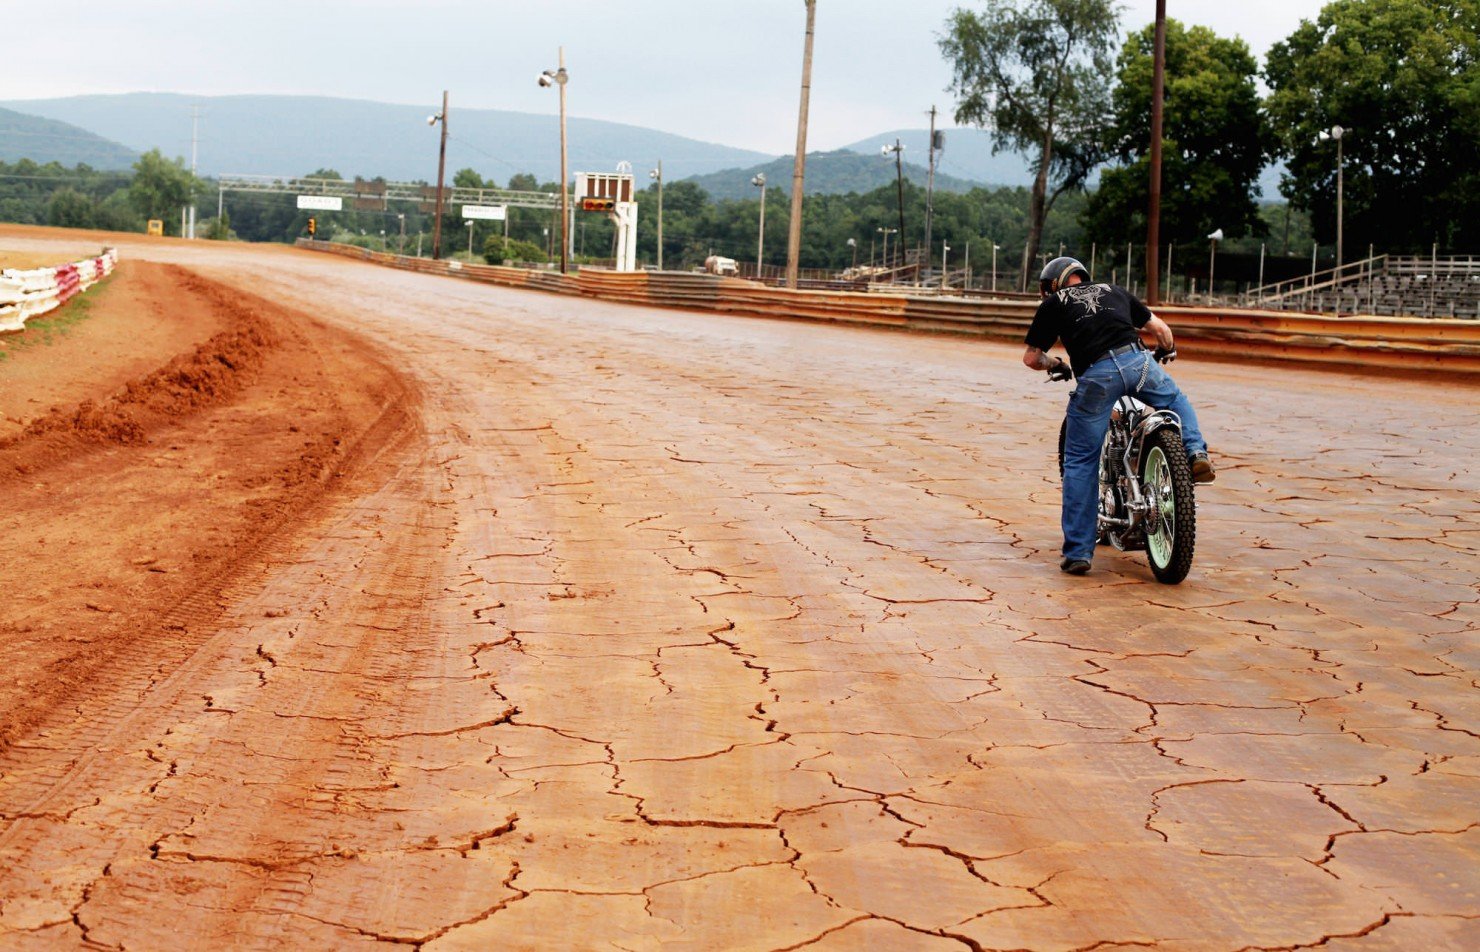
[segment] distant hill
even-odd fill
[[[427,125],[426,119],[441,103],[414,106],[322,97],[256,96],[195,97],[170,93],[132,93],[4,102],[0,106],[78,126],[140,152],[159,147],[166,157],[191,157],[192,106],[200,106],[198,168],[204,176],[225,173],[301,176],[325,167],[347,176],[381,177],[398,181],[436,180],[440,130]],[[448,173],[471,167],[486,179],[504,183],[515,173],[534,173],[542,182],[559,179],[559,127],[558,116],[459,108],[455,97],[450,104]],[[570,171],[609,171],[625,159],[641,177],[661,158],[666,176],[673,179],[769,160],[769,154],[710,143],[634,126],[572,116],[568,124]]]
[[[990,136],[982,130],[970,128],[944,128],[944,148],[937,156],[937,177],[943,174],[959,179],[992,185],[1027,186],[1032,185],[1032,170],[1027,158],[1007,151],[993,156]],[[923,167],[928,163],[929,129],[906,129],[883,132],[843,147],[849,150],[869,155],[879,155],[881,146],[892,145],[897,138],[905,147],[905,160]]]
[[[0,161],[11,162],[24,158],[43,164],[53,161],[70,168],[82,162],[98,170],[128,169],[138,159],[138,152],[71,124],[0,108]]]
[[[169,158],[191,156],[192,106],[199,106],[197,162],[203,176],[226,173],[301,176],[320,169],[333,169],[346,176],[382,177],[400,181],[435,181],[439,130],[427,127],[426,118],[439,104],[416,106],[323,97],[260,95],[197,97],[171,93],[133,93],[0,102],[0,159],[29,158],[72,166],[81,161],[102,170],[128,168],[141,152],[158,148]],[[706,142],[635,126],[573,116],[569,123],[570,171],[612,171],[620,161],[630,161],[641,182],[660,158],[669,181],[692,178],[715,198],[742,198],[755,193],[749,179],[763,170],[769,181],[790,189],[791,158]],[[448,174],[471,167],[486,179],[504,184],[516,173],[533,173],[542,181],[556,181],[559,171],[558,116],[461,108],[453,99],[449,127]],[[811,194],[866,192],[893,181],[893,163],[880,156],[880,146],[899,139],[905,146],[906,176],[923,185],[926,175],[928,130],[908,129],[880,132],[833,152],[809,154],[806,190]],[[974,128],[949,128],[938,160],[936,184],[943,191],[964,191],[976,185],[1030,186],[1032,173],[1027,158],[1007,151],[993,156],[989,134]],[[1278,167],[1263,176],[1265,200],[1277,199]]]
[[[865,193],[896,182],[896,169],[892,156],[887,161],[879,155],[866,155],[845,151],[809,153],[807,157],[805,189],[807,194],[842,194],[852,192]],[[750,183],[757,173],[765,173],[768,186],[778,186],[790,193],[794,165],[792,156],[785,156],[745,168],[736,168],[688,178],[716,199],[755,199],[758,189]],[[966,192],[980,184],[944,175],[937,170],[935,189],[948,192]],[[906,180],[924,187],[929,176],[926,168],[906,162],[902,171]]]
[[[984,184],[1031,187],[1033,175],[1030,161],[1020,154],[1005,151],[993,156],[991,139],[987,132],[973,128],[951,128],[945,130],[945,148],[937,155],[937,182],[941,173],[961,179]],[[849,150],[876,155],[884,144],[893,144],[897,137],[906,148],[906,161],[924,165],[928,160],[927,145],[929,137],[928,128],[884,132],[844,147]],[[1277,163],[1266,168],[1258,181],[1262,190],[1262,201],[1284,201],[1278,190],[1279,179],[1283,166]],[[1091,188],[1098,183],[1097,171],[1090,178]]]

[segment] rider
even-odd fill
[[[1064,537],[1062,571],[1081,576],[1090,570],[1097,537],[1099,456],[1115,403],[1128,393],[1154,408],[1171,410],[1178,415],[1195,482],[1207,483],[1216,477],[1191,403],[1141,342],[1142,330],[1151,330],[1162,353],[1175,354],[1172,329],[1126,289],[1107,283],[1092,283],[1089,271],[1073,257],[1058,257],[1047,263],[1040,276],[1041,301],[1028,332],[1023,362],[1029,368],[1048,371],[1054,379],[1068,379],[1071,369],[1078,382],[1067,409],[1061,520]],[[1060,339],[1071,361],[1045,354]]]

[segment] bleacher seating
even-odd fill
[[[1473,256],[1439,257],[1409,257],[1381,256],[1366,268],[1355,268],[1336,282],[1327,271],[1325,280],[1317,280],[1313,287],[1301,288],[1295,281],[1260,300],[1256,291],[1250,303],[1275,309],[1324,313],[1360,314],[1480,320],[1480,259]]]

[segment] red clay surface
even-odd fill
[[[1185,585],[1157,586],[1140,556],[1103,550],[1086,579],[1059,575],[1053,439],[1065,391],[1020,368],[1020,347],[619,306],[400,272],[302,252],[114,236],[128,265],[49,346],[4,345],[0,389],[10,429],[0,450],[0,664],[0,948],[542,948],[1465,949],[1480,945],[1480,591],[1474,388],[1180,360],[1221,466],[1218,483],[1200,489],[1198,558]],[[0,247],[31,255],[79,245],[75,233],[0,227]]]

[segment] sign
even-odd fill
[[[343,207],[343,200],[339,197],[308,195],[298,195],[297,200],[297,208],[301,209],[341,211]]]
[[[506,216],[506,206],[462,205],[462,211],[463,217],[469,219],[504,220]]]
[[[151,236],[163,236],[163,221],[159,219],[150,219],[147,223],[147,234]]]
[[[629,173],[577,173],[575,177],[575,193],[586,198],[602,198],[611,199],[615,202],[633,202],[633,176]]]

